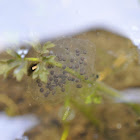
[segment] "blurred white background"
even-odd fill
[[[119,33],[129,38],[138,46],[140,43],[140,0],[79,0],[21,0],[23,1],[15,0],[0,0],[0,50],[12,44],[17,43],[21,43],[27,40],[34,39],[34,37],[38,37],[40,39],[48,39],[67,35],[76,33],[87,30],[87,29],[96,28],[100,27],[106,29]],[[5,114],[0,114],[0,140],[13,140],[17,137],[22,137],[23,133],[30,128],[35,125],[34,117],[32,118],[29,116],[21,116],[14,118],[7,117]]]
[[[106,0],[108,1],[102,0],[24,0],[20,1],[16,0],[8,1],[10,0],[0,0],[0,46],[5,48],[6,44],[13,43],[22,41],[27,40],[35,36],[39,37],[41,39],[48,39],[59,36],[71,34],[86,30],[92,28],[100,27],[111,30],[126,36],[130,38],[136,45],[140,44],[140,0]]]

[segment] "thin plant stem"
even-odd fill
[[[84,76],[82,76],[77,72],[76,72],[68,67],[66,67],[65,71],[66,71],[74,76],[75,76],[81,80],[89,84],[94,85],[96,89],[105,93],[111,96],[112,97],[117,98],[123,101],[123,99],[120,92],[112,88],[101,82],[97,81],[95,81],[85,80]],[[140,115],[140,111],[139,107],[140,109],[139,105],[130,103],[125,103],[128,105],[139,115]],[[60,63],[55,61],[50,61],[48,58],[47,63],[55,66],[59,68],[62,68],[63,64]],[[42,60],[38,58],[25,58],[25,60],[30,61],[32,61],[41,62]]]
[[[38,62],[42,61],[38,58],[24,58],[24,60],[30,61],[34,61]]]
[[[69,130],[69,126],[66,124],[64,127],[64,129],[60,140],[66,140],[68,136]]]
[[[74,76],[75,76],[81,80],[87,83],[92,85],[94,84],[97,89],[106,93],[107,93],[113,97],[116,97],[121,98],[121,94],[116,90],[108,86],[101,82],[97,81],[95,81],[85,80],[84,76],[82,76],[77,72],[76,72],[68,67],[66,67],[65,71],[66,71]],[[62,68],[63,64],[60,63],[55,61],[49,61],[49,59],[47,63],[55,66],[59,68]],[[38,58],[25,58],[25,60],[29,61],[33,61],[40,62],[42,61]]]

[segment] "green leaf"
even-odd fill
[[[47,70],[45,71],[44,71],[41,73],[39,75],[40,80],[46,83],[47,83],[47,77],[49,73]]]
[[[46,63],[42,63],[44,62],[40,63],[37,65],[37,69],[33,72],[32,77],[34,79],[39,78],[41,81],[46,83],[47,81],[47,77],[49,73],[50,72],[46,70],[48,69],[44,68],[46,67]]]
[[[41,49],[41,45],[39,41],[40,40],[37,40],[33,42],[26,41],[26,43],[32,46],[36,52],[40,53]]]
[[[43,49],[47,49],[52,48],[56,45],[54,44],[49,41],[47,42],[43,45]]]
[[[91,96],[87,96],[86,100],[85,101],[86,104],[88,104],[92,103],[92,97]]]
[[[0,63],[0,75],[3,75],[8,67],[7,63]]]
[[[55,61],[53,60],[57,57],[55,56],[49,56],[49,61]]]
[[[14,77],[16,77],[17,81],[21,81],[25,73],[26,75],[27,73],[27,66],[28,62],[26,61],[21,62],[21,65],[18,66],[14,71]]]
[[[45,43],[42,47],[41,44],[40,45],[39,40],[34,41],[36,42],[32,42],[26,41],[26,43],[27,43],[33,47],[35,51],[42,54],[47,53],[49,53],[49,50],[47,49],[54,47],[55,45],[53,43],[49,42]]]
[[[1,67],[0,74],[3,74],[4,78],[6,78],[10,72],[11,71],[20,64],[20,61],[19,60],[15,60],[11,59],[9,60],[5,63],[2,64],[1,62]]]
[[[47,55],[46,60],[53,61],[55,61],[53,60],[57,57],[53,55],[49,56],[48,57]]]
[[[42,53],[41,51],[42,54],[49,53],[49,51],[48,50],[43,48]]]
[[[55,60],[53,60],[57,57],[52,55],[50,56],[44,57],[43,59],[44,63],[51,62],[55,62]]]
[[[101,96],[97,96],[93,98],[93,102],[96,104],[100,104],[102,99]]]
[[[10,55],[14,57],[21,58],[21,56],[15,52],[15,51],[11,49],[7,49],[6,52]]]
[[[42,54],[47,53],[49,53],[49,50],[47,49],[54,47],[56,45],[52,44],[54,43],[48,42],[44,44],[41,51]]]

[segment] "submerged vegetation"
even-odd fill
[[[121,96],[120,92],[108,86],[102,82],[108,74],[111,74],[125,63],[126,59],[127,59],[124,54],[120,54],[118,58],[114,60],[113,64],[112,69],[107,67],[101,72],[96,72],[95,67],[95,46],[87,40],[71,38],[66,39],[62,39],[52,42],[47,42],[42,45],[38,41],[34,43],[29,43],[33,50],[32,57],[27,56],[23,57],[17,53],[17,49],[8,49],[7,52],[10,56],[10,59],[5,59],[0,61],[0,74],[7,78],[11,73],[15,77],[17,81],[21,81],[24,77],[24,76],[28,76],[28,81],[29,85],[28,88],[28,92],[34,99],[40,103],[44,103],[49,102],[53,104],[59,103],[63,103],[63,105],[59,111],[59,117],[61,118],[63,125],[63,132],[60,140],[66,140],[68,136],[70,129],[70,120],[74,119],[75,113],[75,109],[80,111],[96,128],[98,132],[102,132],[102,124],[93,113],[93,105],[103,104],[104,100],[113,99],[123,100]],[[127,103],[127,105],[135,111],[140,116],[140,108],[138,104]],[[6,106],[12,106],[17,110],[16,105],[10,101]]]
[[[55,94],[54,88],[60,87],[61,88],[61,92],[65,92],[65,83],[67,87],[69,84],[70,86],[70,81],[72,81],[73,86],[75,82],[75,88],[80,88],[84,89],[84,88],[81,83],[87,84],[88,88],[92,88],[93,86],[94,95],[95,93],[95,89],[101,90],[105,91],[106,89],[108,93],[114,96],[119,97],[120,95],[116,92],[118,91],[112,90],[113,89],[107,87],[100,82],[96,81],[99,77],[99,76],[95,71],[94,65],[95,53],[95,47],[87,41],[86,40],[74,39],[70,39],[72,38],[65,40],[60,40],[58,41],[58,45],[56,49],[50,50],[51,48],[55,47],[55,44],[50,42],[45,43],[42,47],[39,42],[31,43],[30,43],[34,50],[37,54],[38,57],[26,57],[22,58],[22,56],[17,53],[16,50],[12,50],[8,49],[7,53],[12,56],[12,58],[7,60],[1,60],[0,63],[1,67],[0,74],[4,76],[5,79],[12,70],[13,72],[13,76],[18,80],[16,81],[21,81],[24,76],[24,75],[28,75],[32,77],[33,81],[35,79],[37,84],[40,88],[40,92],[44,93],[44,88],[41,87],[45,86],[48,90],[52,91],[52,94]],[[71,46],[69,47],[59,46],[59,41],[62,42],[61,41],[66,45],[67,42],[71,42]],[[92,93],[91,95],[87,97],[87,103],[91,101],[90,97],[94,97]],[[48,96],[49,92],[47,92],[43,95],[46,97]],[[98,98],[94,100],[98,102],[99,96]],[[32,63],[30,65],[30,62],[34,62]]]

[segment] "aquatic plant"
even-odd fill
[[[7,52],[11,57],[11,59],[3,60],[0,61],[0,67],[1,65],[0,74],[6,78],[13,71],[13,76],[18,80],[16,81],[21,81],[24,75],[28,75],[32,84],[28,86],[32,86],[32,90],[29,90],[33,97],[41,102],[52,101],[54,104],[60,101],[64,101],[64,106],[62,110],[62,114],[61,118],[64,123],[64,131],[61,139],[65,140],[68,134],[69,127],[67,122],[68,122],[70,114],[72,114],[72,105],[76,108],[96,126],[100,130],[101,125],[97,118],[91,115],[91,110],[86,108],[85,104],[92,104],[90,103],[100,104],[104,95],[100,93],[105,93],[111,97],[121,99],[121,94],[116,90],[108,86],[101,82],[102,76],[98,75],[95,69],[94,63],[95,57],[95,48],[93,44],[86,40],[76,39],[72,38],[68,39],[62,39],[52,42],[47,42],[42,45],[37,41],[33,43],[29,43],[34,50],[33,57],[26,57],[28,56],[23,57],[17,53],[16,49],[8,49]],[[139,107],[134,104],[127,104],[130,106],[139,114],[140,112]],[[116,60],[114,64],[117,68],[117,66],[121,64],[119,60],[118,64]]]

